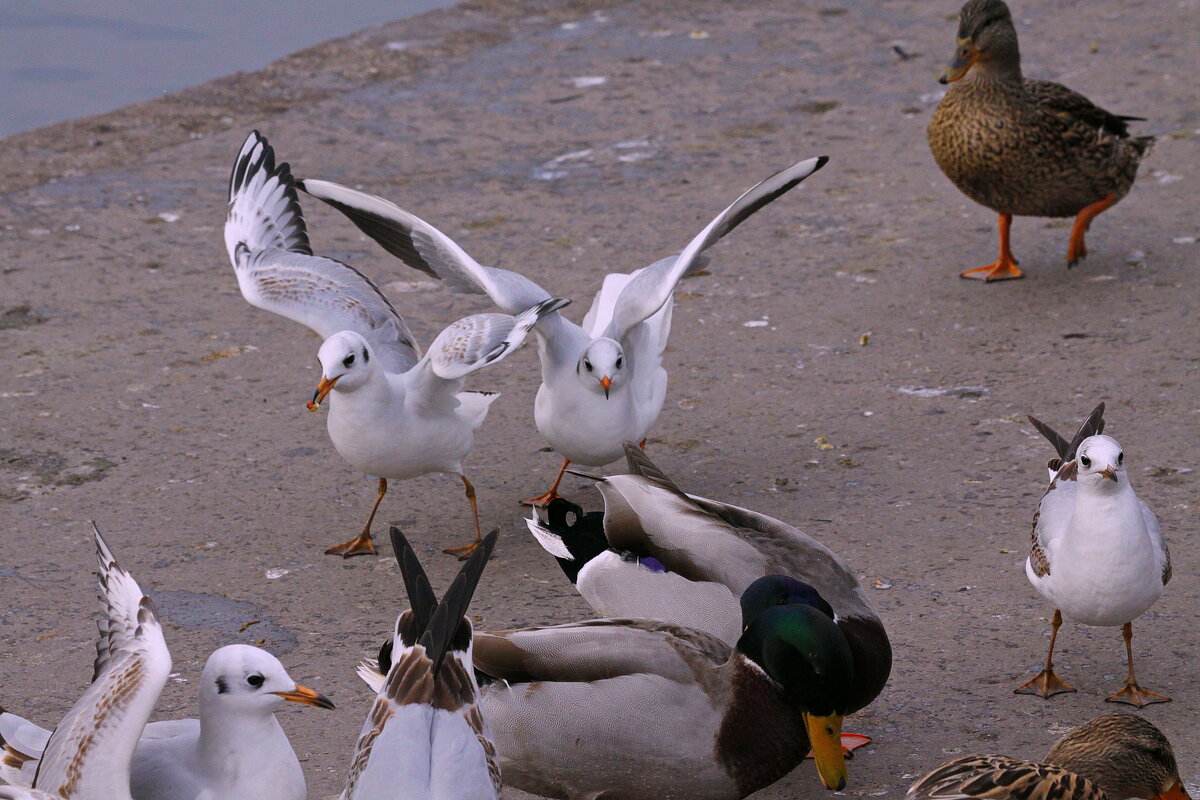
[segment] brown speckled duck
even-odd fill
[[[1060,84],[1023,78],[1017,37],[1008,7],[1002,0],[968,0],[961,12],[956,53],[938,81],[954,84],[936,108],[926,132],[937,165],[965,195],[999,213],[1000,248],[997,262],[961,273],[961,277],[994,281],[1024,277],[1010,249],[1009,234],[1012,216],[1075,217],[1068,245],[1068,267],[1087,255],[1084,236],[1093,218],[1122,199],[1132,186],[1141,159],[1153,142],[1153,137],[1129,138],[1127,122],[1141,118],[1114,115]]]
[[[945,763],[917,781],[909,790],[906,800],[958,800],[1010,800],[1034,798],[1041,800],[1119,800],[1123,798],[1152,798],[1156,800],[1191,800],[1181,782],[1173,750],[1168,740],[1153,724],[1133,714],[1109,712],[1070,731],[1053,746],[1043,762],[1027,762],[997,755],[969,755]]]

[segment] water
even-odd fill
[[[371,26],[453,4],[456,0],[357,0],[345,3],[314,0],[114,0],[85,4],[74,0],[0,0],[0,137],[77,117],[100,113],[238,71],[254,71],[291,52]]]

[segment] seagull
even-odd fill
[[[48,738],[32,789],[20,786],[0,786],[2,800],[131,800],[130,765],[132,754],[171,671],[172,663],[153,604],[130,574],[119,565],[101,534],[95,529],[94,539],[100,572],[99,583],[105,614],[100,621],[93,681]]]
[[[1147,611],[1161,596],[1171,576],[1170,555],[1158,521],[1148,505],[1137,497],[1127,475],[1121,444],[1103,433],[1104,403],[1099,404],[1070,442],[1031,415],[1030,423],[1055,445],[1059,457],[1048,465],[1055,472],[1034,516],[1031,551],[1026,563],[1026,576],[1037,591],[1055,606],[1051,636],[1044,669],[1014,692],[1047,697],[1076,690],[1054,673],[1052,659],[1055,641],[1064,616],[1092,626],[1122,626],[1129,664],[1124,688],[1105,699],[1139,706],[1170,701],[1165,696],[1141,688],[1135,679],[1132,646],[1132,621]]]
[[[625,440],[644,443],[664,404],[668,376],[662,364],[671,322],[673,293],[680,279],[699,272],[708,262],[703,253],[736,227],[826,164],[827,156],[797,162],[752,187],[713,219],[677,256],[670,256],[632,273],[608,273],[580,327],[557,313],[548,313],[536,326],[543,381],[536,397],[534,413],[537,430],[565,460],[549,491],[522,503],[542,508],[559,495],[557,489],[570,462],[597,467],[621,458]],[[387,200],[327,181],[307,179],[299,182],[300,188],[338,209],[381,246],[410,266],[447,283],[456,292],[486,294],[500,309],[512,314],[551,297],[541,286],[514,272],[480,265],[446,234]]]
[[[328,433],[338,453],[356,468],[378,479],[377,498],[361,534],[325,552],[345,556],[375,553],[370,528],[390,480],[404,480],[437,471],[459,475],[472,511],[476,537],[474,542],[445,551],[465,558],[481,541],[475,492],[461,465],[496,393],[462,391],[465,376],[514,352],[537,321],[568,303],[544,296],[508,314],[479,314],[460,319],[441,331],[424,357],[404,320],[373,282],[349,265],[313,254],[288,164],[275,164],[274,150],[256,130],[246,138],[231,174],[225,241],[243,296],[249,303],[305,325],[325,338],[318,353],[323,375],[308,407],[313,412],[329,396]]]
[[[380,673],[365,665],[359,671],[378,694],[363,726],[341,800],[383,800],[393,798],[420,798],[424,800],[498,800],[501,791],[500,770],[492,734],[479,706],[479,691],[472,666],[472,626],[464,615],[499,533],[494,530],[472,554],[439,603],[413,549],[398,528],[389,531],[412,607],[402,613],[396,622],[395,635],[381,651]]]
[[[285,700],[332,710],[335,706],[326,697],[293,681],[277,658],[263,649],[245,645],[232,645],[220,648],[210,656],[201,674],[199,693],[199,718],[152,722],[148,724],[133,754],[131,782],[133,796],[139,800],[196,800],[215,796],[231,800],[251,800],[267,796],[281,800],[304,800],[308,794],[299,761],[275,715]],[[29,786],[50,733],[11,713],[0,714],[0,740],[14,761],[24,759],[19,777],[0,773],[0,777]]]

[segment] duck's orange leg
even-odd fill
[[[985,266],[968,270],[960,274],[960,278],[982,280],[989,282],[1023,278],[1023,272],[1019,269],[1017,260],[1013,257],[1010,247],[1010,230],[1012,218],[1012,214],[1000,214],[998,223],[999,235],[999,257],[997,261]]]
[[[570,459],[564,459],[563,463],[557,476],[551,487],[547,492],[541,495],[520,501],[520,504],[540,508],[544,508],[548,506],[550,502],[560,496],[557,491],[566,470],[570,463]]]
[[[1062,616],[1060,610],[1056,609],[1052,621],[1052,632],[1048,652],[1043,670],[1039,674],[1029,681],[1015,689],[1013,693],[1033,694],[1044,698],[1048,698],[1059,693],[1077,691],[1054,673],[1052,657],[1058,631],[1062,623]]]
[[[345,558],[356,555],[378,554],[373,544],[370,529],[380,504],[387,490],[387,484],[386,479],[380,478],[378,482],[377,498],[363,531],[353,539],[334,546],[326,550],[325,554],[341,555]]]
[[[1116,198],[1115,194],[1110,194],[1101,200],[1086,207],[1076,215],[1071,231],[1067,253],[1068,267],[1072,267],[1087,255],[1085,240],[1085,234],[1094,218],[1114,204]]]
[[[481,543],[481,531],[479,522],[476,496],[474,488],[465,475],[459,475],[464,485],[467,498],[472,510],[475,534],[475,540],[466,545],[443,549],[444,553],[457,556],[461,560],[467,559]]]
[[[1132,648],[1131,644],[1132,636],[1132,622],[1126,622],[1123,627],[1123,634],[1126,644],[1128,664],[1128,673],[1124,688],[1108,697],[1105,701],[1128,703],[1140,708],[1153,703],[1170,702],[1170,698],[1160,694],[1144,689],[1137,683],[1134,672]]]

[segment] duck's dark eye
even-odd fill
[[[1123,452],[1119,452],[1117,460],[1118,465],[1122,465],[1123,463]]]
[[[352,352],[344,358],[342,363],[344,367],[348,368],[352,366],[355,360],[355,356]]]
[[[585,367],[588,372],[592,372],[593,370],[593,366],[590,361],[585,359],[584,364]]]
[[[1091,459],[1086,456],[1081,456],[1080,461],[1083,467],[1087,468],[1091,466]]]
[[[246,679],[248,684],[254,688],[258,688],[262,686],[264,682],[264,676],[257,674],[253,674]]]

